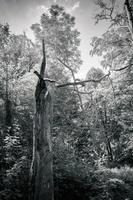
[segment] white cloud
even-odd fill
[[[80,3],[80,2],[77,2],[73,5],[72,10],[73,11],[75,11],[78,7],[79,9]]]
[[[80,3],[80,2],[75,2],[73,6],[72,7],[67,9],[67,12],[71,13],[74,12],[78,7],[79,9]]]

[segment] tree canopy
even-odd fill
[[[118,200],[133,199],[133,121],[133,55],[133,38],[132,25],[133,23],[132,0],[127,0],[120,5],[117,0],[99,0],[95,2],[99,9],[95,17],[95,22],[99,23],[103,20],[109,24],[108,28],[101,36],[92,38],[90,56],[96,55],[100,57],[101,61],[101,68],[90,66],[84,80],[76,79],[76,73],[82,64],[80,49],[80,33],[75,27],[75,18],[66,12],[65,8],[55,4],[51,6],[48,12],[44,12],[40,17],[40,22],[32,24],[31,28],[35,36],[35,42],[32,42],[24,33],[20,35],[14,34],[10,31],[10,25],[6,24],[0,24],[0,135],[0,200],[29,200],[29,194],[31,190],[29,170],[31,166],[34,143],[33,142],[35,126],[33,128],[33,122],[38,128],[36,137],[40,143],[37,147],[40,152],[46,155],[44,162],[36,156],[36,167],[38,164],[43,173],[42,165],[46,169],[46,161],[49,161],[49,150],[43,137],[39,138],[41,132],[40,128],[45,127],[44,132],[51,133],[53,168],[54,194],[54,200],[76,199],[93,200],[101,199],[102,200]],[[46,54],[46,71],[39,74],[39,67],[45,52]],[[40,96],[34,96],[36,83],[43,89],[48,89]],[[44,185],[42,181],[43,174],[38,183],[42,189]],[[45,44],[45,48],[42,53],[42,39]],[[35,97],[36,99],[36,107],[41,102],[41,107],[37,107],[35,112]],[[48,93],[51,97],[46,103],[46,99]],[[43,116],[43,121],[39,120],[39,115]],[[45,124],[47,120],[48,128]],[[49,112],[53,107],[53,111]],[[43,148],[40,144],[44,144]]]

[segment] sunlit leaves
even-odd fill
[[[75,70],[79,68],[81,63],[80,52],[78,48],[80,44],[79,33],[75,27],[74,28],[75,22],[75,18],[66,13],[63,7],[59,7],[58,5],[52,5],[50,9],[49,10],[49,14],[45,14],[45,13],[41,16],[41,20],[40,24],[33,24],[32,26],[32,30],[34,31],[37,40],[41,40],[43,37],[45,42],[46,46],[47,57],[49,66],[49,68],[56,64],[56,70],[61,67],[63,70],[63,68],[60,63],[57,62],[57,56],[61,59]]]

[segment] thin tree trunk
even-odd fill
[[[110,166],[111,163],[112,165],[113,159],[113,150],[112,152],[110,137],[108,133],[109,132],[107,120],[106,105],[105,103],[104,106],[103,111],[104,109],[103,113],[101,110],[100,115],[100,116],[104,131],[105,137],[105,143],[108,156],[108,165]]]
[[[7,131],[7,128],[11,127],[10,128],[10,134],[12,131],[12,103],[10,99],[8,98],[10,98],[9,95],[9,75],[8,68],[8,64],[7,62],[6,69],[6,86],[5,101],[5,131]]]

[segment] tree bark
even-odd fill
[[[5,71],[6,73],[6,84],[5,99],[5,132],[7,132],[7,129],[10,128],[10,134],[12,134],[12,101],[10,100],[9,89],[9,72],[8,68],[9,66],[7,62],[6,65],[7,63]]]
[[[125,8],[128,20],[129,25],[129,29],[131,33],[132,38],[133,40],[133,11],[131,6],[129,0],[125,0]]]
[[[113,162],[113,152],[111,146],[111,142],[109,133],[110,133],[108,126],[107,114],[106,107],[106,103],[104,103],[104,106],[103,111],[100,111],[100,116],[102,124],[104,130],[105,138],[105,142],[108,158],[108,166],[110,166]]]
[[[51,133],[52,111],[52,99],[45,82],[43,79],[45,67],[45,58],[43,58],[43,60],[40,72],[40,77],[36,87],[35,97],[36,103],[36,109],[34,117],[33,139],[33,158],[31,167],[32,183],[32,194],[30,197],[31,200],[53,200],[54,198],[53,176],[53,172],[52,165],[53,161],[52,156]]]
[[[5,104],[5,126],[8,127],[12,127],[12,102],[7,98],[6,97]]]

